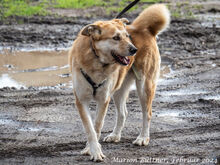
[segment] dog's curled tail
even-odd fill
[[[137,30],[146,29],[146,28],[155,36],[160,32],[164,31],[169,25],[170,21],[170,13],[166,6],[163,4],[156,4],[147,8],[136,18],[132,24],[133,27]]]

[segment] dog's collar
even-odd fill
[[[99,56],[97,54],[92,41],[91,39],[90,44],[92,51],[97,58],[99,58]]]
[[[90,44],[93,54],[98,58],[100,57],[97,55],[97,54],[93,44],[93,40],[92,42],[93,39],[91,39]],[[103,63],[100,61],[103,65],[103,67],[105,67],[109,65],[110,64],[104,63]]]
[[[82,70],[82,68],[80,68],[80,70],[82,74],[84,77],[92,87],[93,89],[93,96],[97,95],[96,94],[97,89],[103,85],[105,85],[103,84],[107,81],[105,80],[101,83],[100,84],[96,84],[91,78],[91,77]]]

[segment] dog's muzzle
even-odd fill
[[[130,60],[127,56],[131,56],[135,55],[136,51],[137,53],[137,48],[133,45],[129,45],[129,49],[128,47],[129,54],[126,56],[122,56],[121,56],[114,51],[111,51],[111,53],[114,58],[119,64],[124,65],[128,65],[130,62]]]
[[[111,53],[114,58],[119,64],[127,66],[125,65],[128,65],[130,63],[130,59],[129,58],[125,56],[121,56],[115,52],[113,50]]]

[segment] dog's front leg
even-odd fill
[[[97,110],[95,122],[95,130],[97,134],[97,138],[99,141],[101,134],[101,130],[103,126],[104,122],[104,118],[105,118],[108,107],[110,100],[110,96],[104,103],[103,100],[98,101],[98,105]]]
[[[80,101],[77,96],[78,95],[74,95],[76,96],[76,105],[78,109],[80,116],[82,120],[83,125],[86,131],[88,138],[88,145],[89,146],[85,147],[89,149],[89,152],[88,152],[91,156],[91,160],[98,161],[103,161],[103,158],[106,156],[102,153],[101,146],[98,141],[96,132],[94,128],[90,114],[88,110],[88,103],[86,102],[80,102]]]
[[[109,103],[110,99],[110,98],[105,102],[102,101],[98,102],[98,106],[96,115],[95,124],[95,129],[97,136],[98,141],[99,141],[101,134],[101,130],[103,126],[104,122],[104,118],[105,118]],[[90,150],[89,144],[87,141],[87,144],[85,148],[81,151],[81,154],[86,155],[91,155]],[[102,146],[99,143],[100,147]]]

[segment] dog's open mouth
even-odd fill
[[[130,63],[130,59],[129,58],[125,56],[121,56],[117,54],[113,51],[111,53],[115,60],[122,65],[128,65]]]

